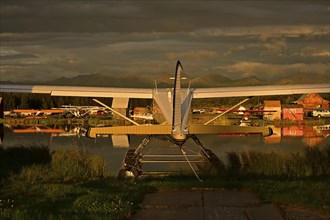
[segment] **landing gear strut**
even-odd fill
[[[197,137],[196,135],[189,135],[187,139],[191,138],[195,143],[198,147],[198,151],[191,150],[190,147],[184,146],[185,141],[180,143],[176,142],[170,137],[164,138],[164,136],[159,136],[149,135],[145,137],[136,149],[129,149],[127,152],[118,175],[118,179],[132,178],[136,179],[141,177],[141,176],[153,174],[162,175],[166,175],[176,172],[170,171],[166,172],[156,171],[151,172],[143,169],[143,164],[150,163],[187,163],[194,174],[199,181],[202,181],[199,174],[212,174],[221,172],[223,169],[223,164],[211,150],[205,148]],[[181,150],[175,154],[151,154],[153,149],[152,146],[148,145],[152,138],[156,138],[174,144],[175,148]]]

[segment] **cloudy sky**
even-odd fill
[[[61,77],[69,77],[97,73],[113,76],[133,76],[149,77],[155,79],[161,75],[174,72],[176,60],[180,58],[186,73],[192,76],[206,76],[210,74],[223,75],[235,79],[252,76],[265,80],[274,80],[297,72],[330,76],[329,69],[330,48],[329,37],[329,20],[330,8],[329,1],[269,1],[145,1],[54,0],[1,0],[0,67],[1,81],[22,81],[26,80],[45,81]]]

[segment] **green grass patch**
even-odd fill
[[[105,178],[101,180],[93,180],[89,182],[70,184],[57,183],[49,184],[45,183],[37,184],[33,184],[18,191],[17,189],[13,190],[10,186],[5,187],[1,189],[2,204],[0,210],[0,219],[46,219],[50,218],[61,219],[89,219],[94,218],[109,219],[126,219],[131,217],[134,212],[138,207],[138,204],[142,201],[144,194],[148,192],[146,185],[138,185],[131,183],[123,183],[111,178]]]
[[[11,175],[11,174],[15,174],[19,172],[23,167],[29,166],[35,164],[48,164],[51,160],[51,156],[48,147],[39,145],[40,146],[22,146],[24,145],[5,149],[0,146],[0,179],[5,178]]]
[[[330,178],[310,179],[288,180],[276,180],[262,179],[251,181],[247,181],[247,186],[256,192],[261,198],[265,200],[276,204],[295,205],[325,211],[330,213]]]
[[[48,163],[44,162],[42,158],[26,155],[28,163],[24,163],[14,166],[7,166],[11,171],[2,173],[0,187],[0,219],[88,219],[92,218],[117,219],[126,219],[132,216],[138,205],[142,200],[145,193],[149,191],[149,186],[141,184],[137,185],[132,182],[122,182],[118,181],[108,173],[106,164],[104,160],[101,156],[88,154],[85,150],[60,150],[52,153],[48,153],[49,158]],[[33,148],[25,149],[21,147],[16,149],[3,150],[4,154],[12,158],[12,163],[17,159],[22,157],[25,152],[34,152]],[[43,149],[38,147],[37,150]],[[4,155],[0,156],[4,159]]]
[[[5,171],[7,167],[2,167],[0,186],[0,219],[129,219],[136,212],[146,193],[164,189],[220,188],[233,189],[253,189],[263,200],[277,204],[297,205],[323,211],[330,213],[330,196],[329,149],[307,149],[303,152],[286,155],[281,155],[273,153],[245,152],[241,153],[229,152],[227,157],[229,162],[220,175],[210,176],[203,176],[203,182],[199,182],[193,175],[181,175],[165,177],[159,177],[155,176],[142,178],[138,182],[130,181],[119,181],[107,171],[105,161],[99,156],[91,155],[83,150],[61,150],[51,153],[41,147],[24,149],[20,147],[16,149],[1,149],[0,156],[2,165],[8,166],[9,171]],[[22,161],[11,165],[9,158],[14,161],[21,157]]]

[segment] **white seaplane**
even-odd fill
[[[143,113],[139,114],[133,114],[129,117],[139,120],[139,119],[142,120],[150,121],[154,120],[153,114],[149,113]]]
[[[129,150],[124,160],[120,174],[138,176],[143,172],[141,168],[141,153],[151,139],[155,137],[161,139],[165,139],[178,147],[198,178],[198,176],[187,157],[183,147],[184,144],[190,137],[200,148],[206,159],[213,160],[212,152],[204,148],[196,135],[203,134],[259,134],[263,136],[268,136],[272,135],[272,128],[261,126],[216,125],[212,123],[218,118],[255,96],[280,95],[304,94],[313,92],[320,93],[330,93],[330,84],[324,84],[284,85],[258,86],[240,87],[206,88],[181,88],[181,72],[184,70],[179,60],[177,61],[173,88],[156,88],[152,89],[126,88],[83,87],[63,86],[41,86],[19,85],[0,85],[0,92],[46,93],[55,96],[105,97],[113,97],[112,108],[94,98],[94,101],[133,124],[129,126],[99,127],[92,127],[88,129],[86,135],[91,138],[95,138],[99,135],[148,135],[136,149]],[[190,113],[191,102],[193,98],[243,97],[248,97],[233,107],[228,109],[210,120],[202,124],[189,124],[188,121]],[[117,108],[127,108],[129,98],[154,99],[164,116],[166,122],[161,124],[141,125],[115,110]]]

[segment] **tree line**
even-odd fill
[[[2,97],[3,104],[4,106],[4,110],[21,109],[45,109],[58,108],[64,105],[91,106],[99,105],[93,101],[91,97],[76,97],[52,96],[45,94],[16,93],[0,93],[0,97]],[[226,98],[198,99],[193,99],[192,104],[192,108],[214,107],[231,106],[236,104],[244,99],[246,97],[230,97]],[[282,104],[289,104],[289,103],[297,100],[302,95],[282,95],[278,96],[267,96],[253,97],[243,105],[254,106],[259,104],[263,104],[263,100],[280,100]],[[130,99],[129,108],[138,107],[146,107],[152,105],[152,100],[148,99]],[[96,98],[106,104],[110,106],[112,102],[112,98]],[[320,95],[328,101],[330,97],[330,94],[322,94]]]
[[[4,110],[21,109],[39,109],[37,110],[45,109],[58,108],[64,105],[87,106],[95,106],[100,105],[93,101],[91,97],[80,97],[58,96],[52,96],[45,94],[16,93],[0,93],[0,97],[2,97],[3,104]],[[141,106],[150,106],[152,102],[151,100],[131,99],[128,107]],[[112,98],[105,98],[99,97],[98,100],[110,106],[112,102]]]

